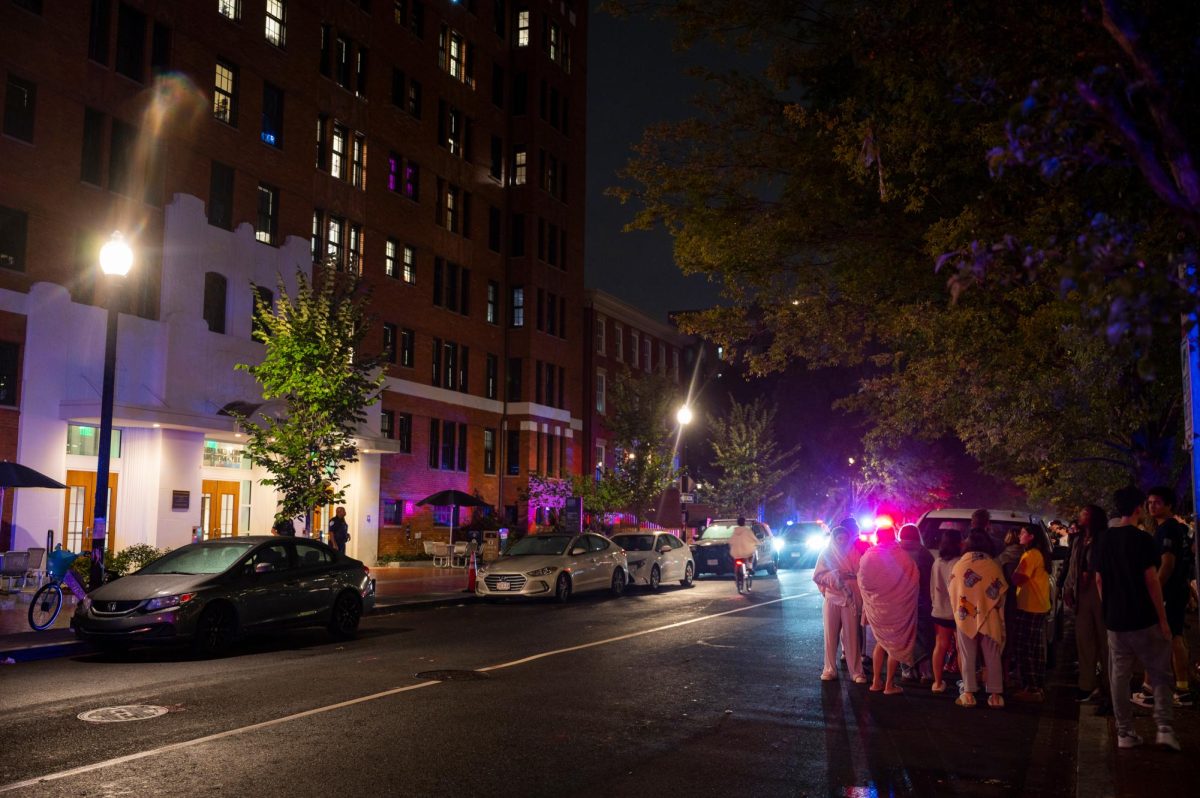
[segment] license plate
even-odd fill
[[[708,559],[707,562],[708,565],[714,565],[714,566],[719,564],[719,560],[715,559]]]
[[[506,591],[510,589],[510,583],[503,581],[501,581],[496,584],[495,590],[500,591]]]

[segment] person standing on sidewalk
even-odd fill
[[[1155,538],[1160,557],[1158,572],[1168,624],[1172,634],[1172,661],[1176,706],[1190,706],[1192,702],[1188,670],[1188,653],[1184,633],[1185,619],[1190,590],[1188,582],[1192,569],[1187,527],[1174,517],[1175,493],[1170,487],[1160,486],[1148,491],[1146,504],[1147,510],[1153,521]],[[1135,702],[1148,707],[1152,701],[1152,695],[1143,694],[1142,700],[1135,696]]]
[[[1158,574],[1159,558],[1153,538],[1137,527],[1143,512],[1144,494],[1135,486],[1128,486],[1114,493],[1114,504],[1118,518],[1115,525],[1106,530],[1095,552],[1094,570],[1104,613],[1110,662],[1109,674],[1114,712],[1117,724],[1117,745],[1120,750],[1142,745],[1143,739],[1134,732],[1132,704],[1130,698],[1130,677],[1135,658],[1141,660],[1154,687],[1154,719],[1157,729],[1156,743],[1176,751],[1181,750],[1171,724],[1173,704],[1171,661],[1171,630],[1166,616]]]
[[[1063,596],[1065,604],[1075,615],[1075,630],[1079,669],[1077,701],[1108,705],[1110,692],[1107,676],[1108,668],[1107,634],[1099,595],[1096,589],[1095,574],[1091,566],[1094,551],[1108,526],[1107,513],[1097,505],[1086,505],[1079,513],[1076,534],[1072,535],[1072,543]]]
[[[1050,610],[1050,546],[1041,529],[1022,527],[1019,533],[1019,543],[1025,550],[1012,574],[1012,583],[1016,589],[1016,606],[1012,616],[1013,620],[1014,661],[1018,669],[1022,689],[1013,695],[1014,700],[1037,703],[1044,700],[1045,669],[1046,663],[1045,630],[1046,617]]]
[[[918,527],[914,524],[905,524],[899,530],[900,548],[912,559],[918,570],[919,576],[917,611],[917,632],[913,666],[902,666],[903,676],[918,681],[924,679],[927,684],[931,683],[932,672],[931,657],[934,644],[934,634],[932,616],[931,575],[934,557],[922,543]]]
[[[986,687],[989,708],[1004,708],[1001,654],[1005,643],[1004,602],[1008,587],[1000,567],[991,555],[993,544],[988,533],[981,529],[975,529],[969,534],[962,556],[952,569],[949,587],[950,596],[955,615],[958,658],[962,679],[957,706],[972,707],[977,703],[974,693],[977,689],[977,657],[981,649],[986,670]]]
[[[954,610],[948,587],[952,572],[961,555],[961,531],[952,528],[943,530],[937,556],[932,568],[930,590],[932,608],[931,612],[936,636],[932,659],[933,679],[932,692],[939,693],[945,691],[944,673],[947,655],[956,652]]]
[[[348,529],[348,524],[345,518],[346,513],[345,508],[340,506],[336,508],[334,517],[330,519],[329,526],[329,541],[333,548],[342,554],[346,554],[346,549],[347,543],[350,537]]]

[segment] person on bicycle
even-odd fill
[[[753,573],[755,564],[754,560],[758,545],[758,541],[750,527],[746,525],[746,519],[740,515],[737,520],[737,525],[734,529],[729,542],[729,552],[732,559],[745,561],[748,572]]]

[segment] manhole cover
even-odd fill
[[[417,673],[416,677],[420,679],[443,681],[485,680],[491,677],[484,672],[473,670],[432,670]]]
[[[153,705],[125,705],[91,710],[81,713],[77,717],[83,721],[99,723],[110,723],[142,720],[154,718],[167,713],[169,708]]]

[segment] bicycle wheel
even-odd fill
[[[741,565],[738,565],[735,572],[735,576],[738,593],[740,594],[744,592],[745,582],[745,569]]]
[[[752,588],[753,576],[753,567],[746,567],[745,588],[745,592],[747,593],[751,592]]]
[[[60,585],[56,582],[50,582],[39,589],[35,594],[29,607],[28,616],[30,626],[35,630],[40,631],[48,628],[53,625],[61,610],[63,603],[63,595]]]

